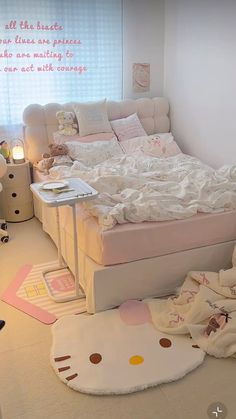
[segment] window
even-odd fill
[[[28,0],[0,0],[0,125],[12,125],[21,123],[23,110],[29,103],[36,103],[45,104],[49,102],[55,102],[64,103],[68,101],[91,101],[106,98],[116,100],[122,99],[122,0],[40,0],[36,1]]]

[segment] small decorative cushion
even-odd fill
[[[154,157],[166,157],[164,158],[175,156],[181,153],[181,151],[174,139],[170,137],[165,138],[158,135],[156,135],[156,136],[148,140],[142,147],[142,151],[147,155]]]
[[[127,140],[135,137],[146,136],[147,134],[142,126],[140,121],[136,113],[133,114],[123,119],[115,120],[111,121],[111,125],[119,141],[125,141]]]
[[[86,166],[93,166],[113,157],[123,155],[123,152],[116,138],[109,141],[99,141],[88,143],[75,142],[75,141],[66,143],[68,147],[69,151],[69,156],[74,160],[80,161],[82,163]]]
[[[58,121],[59,125],[59,132],[63,135],[67,136],[74,135],[78,132],[77,129],[78,127],[76,122],[75,124],[75,116],[74,112],[64,111],[59,111],[56,113],[56,117]]]
[[[81,136],[78,134],[71,136],[67,136],[67,137],[61,134],[60,131],[57,131],[53,133],[53,142],[56,144],[63,144],[66,142],[70,142],[75,141],[79,142],[88,143],[96,141],[109,141],[114,138],[116,139],[114,132],[106,133],[93,134],[85,136]]]
[[[112,132],[112,128],[108,119],[106,102],[106,98],[105,100],[97,102],[91,103],[79,103],[74,106],[74,110],[78,121],[79,127],[79,132],[80,136],[84,136],[92,134],[107,132]]]

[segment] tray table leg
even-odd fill
[[[48,279],[46,276],[49,273],[55,272],[64,269],[69,269],[67,265],[65,265],[63,260],[61,248],[60,224],[59,212],[59,208],[57,206],[56,209],[57,235],[58,239],[58,262],[59,266],[52,269],[48,270],[42,272],[43,277],[46,288],[49,295],[55,302],[65,302],[72,301],[78,299],[85,298],[85,294],[79,282],[79,272],[78,249],[78,238],[77,233],[76,210],[76,204],[71,205],[72,209],[73,219],[73,224],[74,254],[74,263],[75,273],[74,277],[75,283],[75,295],[68,297],[62,297],[54,295],[53,294],[49,284]]]

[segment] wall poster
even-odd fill
[[[150,89],[150,64],[146,63],[134,63],[133,66],[133,91],[136,92],[148,92]]]

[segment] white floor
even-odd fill
[[[8,305],[0,301],[0,318],[6,320],[6,326],[0,333],[0,401],[3,419],[129,419],[208,419],[207,408],[212,402],[219,401],[225,404],[228,409],[227,419],[236,419],[236,359],[217,359],[208,356],[200,367],[179,381],[163,385],[134,394],[123,396],[94,396],[84,395],[67,388],[56,376],[49,364],[49,353],[51,342],[51,335],[50,326],[45,325]],[[11,238],[8,244],[0,245],[0,293],[5,289],[19,268],[26,263],[39,263],[55,259],[57,254],[54,246],[50,239],[42,232],[40,224],[35,218],[27,222],[9,225],[9,231]]]

